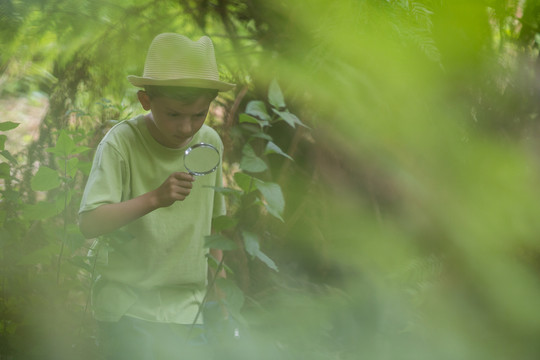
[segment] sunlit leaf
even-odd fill
[[[255,257],[258,251],[260,250],[259,239],[257,235],[251,232],[245,231],[242,232],[246,253],[247,252],[254,257]]]
[[[276,144],[272,142],[268,142],[265,150],[265,154],[278,154],[287,158],[294,161],[292,157],[287,154],[282,150]]]
[[[258,119],[252,116],[245,114],[240,114],[239,117],[239,123],[250,123],[259,125],[261,128],[265,126],[267,126],[270,124],[266,121],[258,120]]]
[[[257,258],[264,263],[273,270],[278,271],[278,268],[273,260],[263,253],[260,249],[259,237],[255,234],[247,231],[242,232],[244,242],[245,250],[252,256]]]
[[[239,119],[239,123],[251,123],[259,125],[260,124],[259,120],[251,116],[244,114],[240,114]]]
[[[70,158],[67,162],[67,175],[72,178],[75,176],[78,170],[79,159],[74,157],[72,158]]]
[[[85,175],[89,175],[91,170],[92,164],[92,162],[85,161],[83,162],[79,162],[78,165],[78,169]]]
[[[71,137],[67,134],[65,130],[61,130],[55,147],[49,148],[48,147],[47,152],[53,153],[59,156],[63,157],[67,157],[75,153],[76,146],[74,142]]]
[[[297,124],[298,125],[308,128],[305,124],[303,124],[297,116],[287,111],[281,111],[274,109],[272,109],[274,113],[275,113],[280,116],[280,118],[284,120],[288,124],[292,127],[295,128]]]
[[[267,169],[267,164],[259,157],[255,153],[253,149],[250,144],[246,144],[243,149],[243,155],[240,162],[240,168],[246,171],[256,173],[264,171]]]
[[[278,183],[265,182],[259,181],[254,184],[264,197],[265,201],[265,205],[270,213],[278,218],[283,221],[282,217],[285,205],[285,202],[281,188]]]
[[[268,113],[265,105],[264,102],[257,100],[253,100],[248,103],[246,107],[245,113],[254,117],[258,119],[263,123],[268,124],[271,119],[271,117]]]
[[[85,152],[91,150],[91,148],[83,146],[76,146],[71,153],[71,155],[80,154]]]
[[[278,268],[274,261],[261,251],[258,251],[256,255],[257,258],[265,264],[271,269],[277,272],[280,270]]]
[[[256,190],[255,181],[261,181],[247,174],[239,172],[238,172],[234,174],[234,179],[236,183],[245,193],[249,193]]]
[[[269,86],[268,94],[268,98],[269,102],[275,109],[280,109],[278,110],[285,108],[286,106],[282,92],[276,80],[274,80],[276,79],[272,80]]]
[[[41,166],[36,174],[31,181],[31,186],[32,190],[37,191],[48,191],[58,187],[62,184],[57,171],[45,166]]]

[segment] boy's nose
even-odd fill
[[[179,126],[178,129],[180,133],[185,134],[190,134],[191,132],[191,123],[188,119],[187,121],[183,121]]]

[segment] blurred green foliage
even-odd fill
[[[263,0],[151,1],[6,1],[0,2],[0,97],[23,97],[36,90],[47,94],[50,106],[40,126],[40,136],[17,155],[9,153],[10,124],[2,124],[0,178],[1,264],[0,353],[11,359],[95,358],[92,322],[84,309],[91,267],[76,229],[76,210],[90,153],[77,153],[76,149],[94,148],[112,120],[123,120],[139,110],[124,76],[141,72],[147,45],[158,32],[173,31],[193,37],[206,33],[214,39],[221,71],[226,80],[239,84],[235,91],[219,98],[210,121],[222,135],[226,148],[224,164],[227,178],[230,220],[222,219],[222,234],[237,246],[227,256],[227,263],[244,295],[228,288],[243,304],[241,337],[220,345],[219,358],[354,359],[535,359],[539,358],[540,304],[539,137],[539,50],[540,6],[534,0],[345,0],[267,1]],[[37,208],[43,201],[56,204],[64,200],[58,211],[47,215]],[[66,262],[59,261],[60,247],[76,243]],[[58,154],[60,135],[71,152]]]

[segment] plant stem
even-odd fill
[[[67,233],[67,207],[68,195],[69,189],[67,189],[67,183],[65,179],[67,178],[67,156],[64,159],[64,182],[63,186],[64,192],[64,198],[63,221],[63,225],[62,240],[60,252],[57,263],[57,284],[59,284],[60,278],[61,263],[64,251],[66,241]]]
[[[191,324],[190,328],[186,337],[186,342],[190,336],[193,329],[205,305],[212,288],[214,286],[219,273],[222,269],[225,257],[225,254],[223,254],[222,258],[219,263],[217,268],[216,269],[215,276],[213,276],[212,280],[208,285],[206,293],[200,305],[197,313],[192,324]]]

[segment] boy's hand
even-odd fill
[[[184,200],[191,192],[194,176],[184,172],[177,172],[172,174],[166,179],[164,183],[154,190],[126,201],[118,203],[104,204],[93,210],[85,212],[80,215],[80,229],[84,236],[88,238],[93,238],[113,231],[161,207],[167,207],[171,205],[175,202]]]
[[[193,175],[183,172],[175,172],[168,177],[163,184],[158,187],[154,192],[154,198],[156,202],[156,207],[167,207],[178,201],[182,201],[190,194],[192,187],[192,183],[195,179]]]

